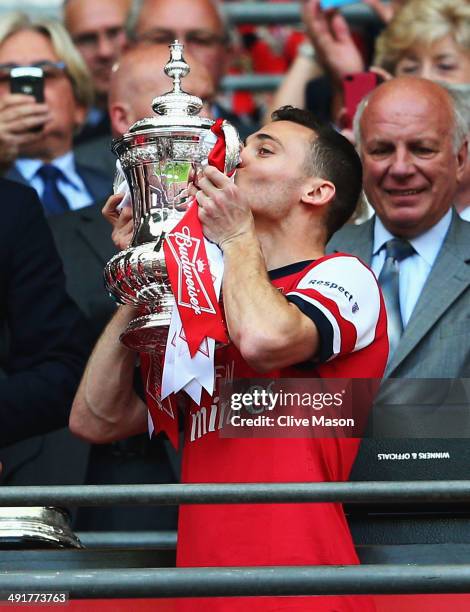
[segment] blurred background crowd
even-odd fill
[[[255,4],[266,6],[266,14],[275,13],[277,4],[280,17],[264,23],[231,23],[224,5],[244,4],[204,0],[74,0],[0,4],[0,202],[4,220],[0,228],[1,285],[0,290],[0,455],[3,484],[137,483],[178,482],[179,458],[165,441],[140,436],[106,445],[89,445],[71,436],[66,427],[72,399],[91,348],[115,308],[102,286],[102,268],[115,252],[110,230],[100,211],[113,189],[115,159],[110,149],[111,139],[123,135],[134,122],[151,114],[151,100],[171,88],[161,69],[168,59],[168,44],[177,38],[185,44],[185,55],[193,70],[185,82],[186,90],[202,97],[207,115],[228,118],[245,138],[267,120],[272,110],[286,104],[307,108],[355,141],[352,126],[355,104],[376,84],[403,75],[419,76],[452,85],[470,130],[470,6],[469,0],[365,0],[341,11],[323,9],[319,0],[298,3],[267,0]],[[176,510],[168,508],[158,514],[141,509],[85,510],[75,519],[81,529],[175,528]],[[470,172],[467,168],[453,203],[463,218],[470,220]],[[254,90],[228,88],[229,77],[253,75]],[[41,88],[26,84],[15,68],[36,68]],[[267,75],[278,76],[274,89],[259,88],[255,81]],[[373,213],[365,202],[355,218],[362,222]],[[282,12],[289,4],[298,16],[283,23]]]

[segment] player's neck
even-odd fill
[[[322,231],[314,231],[310,234],[301,231],[297,232],[295,237],[292,237],[289,232],[283,232],[281,228],[269,229],[265,227],[258,228],[257,225],[256,230],[266,264],[268,270],[274,269],[300,261],[313,260],[317,259],[325,254],[325,238]]]

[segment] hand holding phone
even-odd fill
[[[44,127],[51,118],[49,108],[44,102],[44,77],[42,69],[37,67],[17,67],[10,70],[9,75],[9,90],[0,94],[0,167],[2,171],[8,168],[17,158],[22,153],[28,154],[28,147],[42,138]]]
[[[343,87],[344,105],[346,111],[343,118],[343,123],[342,127],[348,129],[352,128],[353,119],[360,101],[379,84],[379,76],[373,72],[362,72],[346,75],[343,79]]]

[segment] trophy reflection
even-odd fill
[[[114,256],[105,267],[104,275],[106,288],[118,302],[139,307],[140,316],[132,320],[120,339],[128,347],[136,351],[164,353],[174,301],[165,263],[163,245],[165,238],[185,214],[189,202],[188,187],[198,170],[206,160],[214,144],[215,138],[210,130],[214,120],[197,116],[202,107],[201,99],[183,92],[180,80],[189,73],[189,67],[183,58],[183,46],[176,41],[170,47],[170,60],[163,69],[173,81],[173,90],[153,100],[152,107],[156,115],[136,122],[127,133],[113,142],[113,150],[118,158],[128,186],[132,202],[134,231],[130,247]],[[239,160],[240,142],[235,128],[225,121],[222,126],[226,146],[224,171],[227,175],[234,170]]]

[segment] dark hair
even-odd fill
[[[333,183],[336,190],[335,196],[329,207],[325,221],[328,238],[343,225],[352,215],[356,208],[362,187],[362,166],[359,156],[351,143],[328,124],[318,121],[311,112],[290,106],[283,106],[272,113],[271,117],[272,121],[288,121],[299,124],[312,130],[315,136],[312,140],[312,147],[309,155],[306,159],[305,170],[307,174],[314,174]]]

